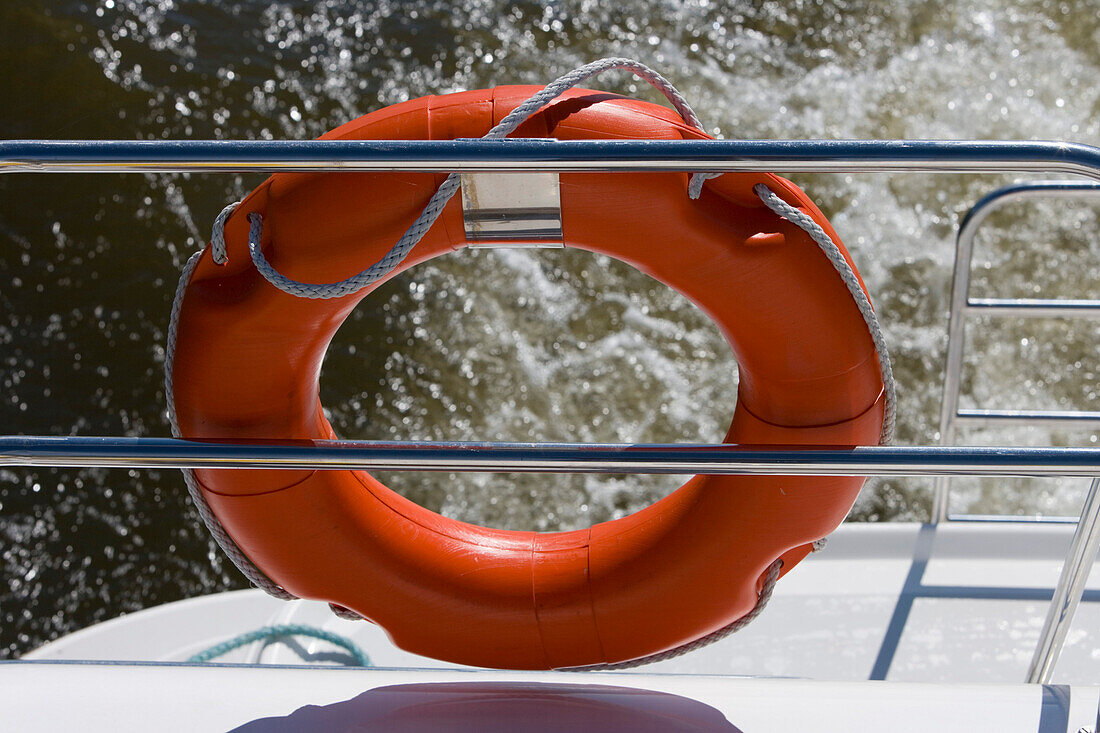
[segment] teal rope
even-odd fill
[[[372,667],[369,657],[352,641],[335,633],[314,627],[297,624],[266,626],[256,630],[240,634],[224,642],[215,645],[190,657],[186,662],[193,663],[204,663],[253,642],[291,636],[304,636],[324,640],[345,649],[356,661],[359,667]]]

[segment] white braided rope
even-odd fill
[[[224,528],[206,501],[192,469],[182,469],[188,491],[201,518],[220,548],[251,583],[277,598],[289,600],[296,598],[265,576],[243,552]],[[172,435],[177,438],[181,436],[174,400],[173,373],[180,311],[187,286],[202,254],[201,250],[192,255],[183,268],[171,308],[165,359],[165,389],[168,414]]]
[[[383,258],[359,274],[338,282],[325,284],[304,283],[288,278],[271,266],[262,253],[262,215],[249,213],[249,254],[258,271],[276,288],[300,297],[325,299],[351,295],[392,272],[429,230],[460,186],[460,174],[451,173],[430,199],[418,218]],[[838,247],[812,218],[782,201],[762,183],[753,189],[772,211],[803,229],[819,245],[850,291],[870,331],[877,352],[886,392],[886,410],[881,442],[889,442],[893,437],[896,407],[895,385],[885,340],[875,314],[856,277]],[[501,139],[512,133],[528,118],[570,88],[590,77],[613,68],[629,70],[661,91],[688,124],[703,132],[702,124],[682,94],[658,72],[630,59],[608,58],[587,64],[555,80],[516,108],[485,135],[485,139]],[[271,581],[247,558],[220,524],[202,495],[192,471],[184,470],[186,484],[204,522],[224,552],[251,582],[277,598],[290,599],[295,597]],[[771,596],[783,562],[777,559],[766,571],[757,603],[749,613],[719,630],[681,647],[627,662],[582,668],[589,670],[605,670],[630,668],[668,659],[714,643],[744,627],[762,612]],[[184,267],[171,312],[166,359],[166,393],[173,436],[180,436],[173,398],[172,375],[179,312],[186,287],[198,261],[199,252]],[[212,257],[218,265],[227,262],[224,224],[240,202],[227,205],[215,220],[211,241]],[[694,173],[689,181],[688,196],[698,199],[705,181],[722,173]],[[356,612],[329,604],[340,618],[361,618]],[[824,540],[818,540],[812,545],[815,552],[824,548]]]
[[[896,386],[885,337],[873,308],[856,275],[834,241],[813,218],[782,200],[764,184],[757,184],[753,190],[770,210],[804,230],[820,248],[841,277],[865,322],[872,338],[878,359],[885,392],[884,417],[880,440],[883,445],[892,442],[895,433],[896,415]]]

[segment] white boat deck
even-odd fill
[[[753,624],[724,641],[682,657],[646,667],[644,672],[791,677],[844,681],[883,679],[892,681],[1022,683],[1073,531],[1073,525],[953,522],[937,525],[897,524],[847,524],[834,534],[826,550],[811,556],[780,582],[770,606]],[[259,591],[242,591],[188,600],[126,616],[68,636],[28,654],[25,659],[182,661],[211,645],[265,625],[305,624],[333,631],[356,642],[379,667],[455,668],[448,664],[406,653],[394,647],[376,625],[336,619],[321,602],[273,600]],[[1100,576],[1094,571],[1057,666],[1054,682],[1100,685]],[[344,651],[323,641],[298,638],[248,645],[218,661],[273,664],[338,663],[351,661]]]
[[[395,649],[378,626],[336,619],[321,602],[279,602],[257,591],[242,591],[182,601],[108,621],[42,647],[20,661],[0,664],[0,696],[10,722],[25,730],[157,728],[163,730],[236,729],[252,732],[367,729],[408,731],[510,729],[544,730],[841,731],[888,729],[892,731],[1096,731],[1100,686],[1100,576],[1092,575],[1050,686],[1022,683],[1073,529],[1072,525],[955,522],[937,525],[847,524],[833,536],[826,551],[813,556],[781,581],[769,609],[747,629],[709,648],[634,672],[604,673],[505,672],[462,669]],[[218,666],[179,664],[193,654],[236,635],[267,625],[291,623],[318,626],[349,638],[370,654],[375,670],[333,668],[351,661],[346,652],[326,642],[300,637],[253,643],[221,658]],[[64,689],[64,706],[50,703]]]

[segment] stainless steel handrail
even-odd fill
[[[953,419],[954,423],[964,422],[974,425],[1001,425],[1025,423],[1032,425],[1055,426],[1082,428],[1100,427],[1100,412],[1095,411],[1047,410],[1001,410],[961,408],[956,410]]]
[[[957,515],[949,515],[949,520],[954,523],[993,524],[1076,524],[1080,521],[1080,516],[1050,515],[1002,515],[980,514],[959,514]]]
[[[151,438],[21,436],[0,438],[0,466],[76,466],[126,468],[239,468],[407,470],[444,471],[685,474],[862,475],[1100,476],[1100,448],[1039,448],[908,446],[871,446],[848,448],[800,448],[711,444],[606,444],[317,441],[250,443]]]
[[[561,141],[537,139],[473,140],[437,141],[220,141],[0,141],[0,173],[29,172],[142,172],[411,171],[663,171],[884,172],[914,171],[960,173],[1030,172],[1083,175],[1100,181],[1100,148],[1076,143],[1039,141],[819,140],[644,140]]]
[[[1000,315],[1031,318],[1057,318],[1061,317],[1084,318],[1100,318],[1100,300],[1074,299],[993,298],[969,298],[966,305],[971,311],[996,310]],[[1100,185],[1095,188],[1100,193]],[[1090,186],[1087,190],[1093,190]]]
[[[940,442],[946,446],[955,440],[955,426],[960,420],[976,424],[1000,424],[1017,421],[1048,425],[1070,422],[1083,426],[1100,425],[1100,413],[1081,411],[987,410],[960,410],[958,406],[965,341],[966,316],[974,310],[1021,317],[1100,317],[1100,300],[998,299],[973,299],[969,296],[974,240],[978,230],[991,213],[1001,206],[1014,201],[1051,198],[1072,199],[1100,198],[1100,184],[1068,181],[1045,181],[1014,184],[997,189],[979,200],[969,211],[960,224],[957,240],[948,329],[948,344],[940,422]],[[932,516],[932,522],[949,521],[950,477],[939,477],[935,483]]]

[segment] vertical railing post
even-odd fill
[[[1073,618],[1084,591],[1087,580],[1100,548],[1100,476],[1092,481],[1045,620],[1036,649],[1027,673],[1026,682],[1045,684],[1049,683]]]
[[[984,215],[980,212],[974,216],[968,216],[960,225],[956,243],[956,250],[950,304],[947,351],[940,421],[940,445],[952,445],[954,440],[954,424],[958,407],[965,340],[965,325],[968,306],[974,237],[977,227]],[[948,520],[950,476],[939,476],[935,481],[935,485],[931,520],[933,524]]]

